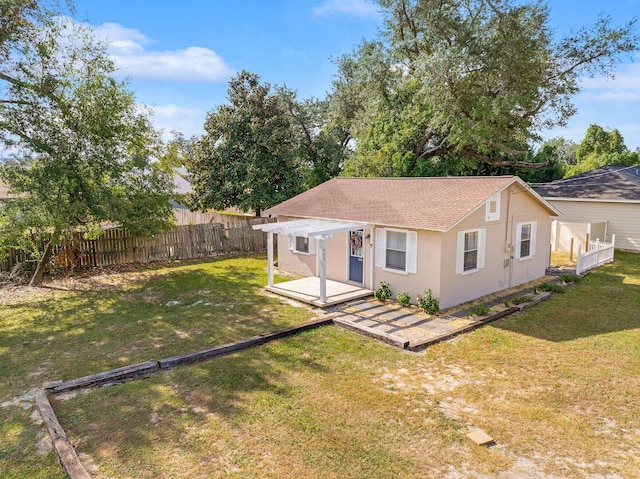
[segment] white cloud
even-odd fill
[[[340,15],[346,15],[364,18],[380,18],[380,13],[376,5],[367,0],[325,0],[322,4],[312,9],[312,13],[317,16],[326,17]]]
[[[640,83],[637,78],[640,78],[640,64],[636,63],[631,63],[620,66],[618,71],[616,71],[614,79],[602,76],[591,78],[584,78],[579,82],[583,92],[582,96],[583,101],[604,101],[627,102],[636,102],[640,101]]]
[[[135,79],[172,80],[191,82],[226,82],[234,72],[216,52],[208,48],[193,46],[178,50],[154,51],[147,48],[154,42],[142,33],[136,30],[127,28],[115,23],[105,23],[95,28],[96,32],[108,41],[108,50],[117,67],[123,75]]]
[[[170,131],[176,130],[188,137],[195,135],[200,136],[203,132],[203,127],[207,112],[200,108],[191,108],[179,106],[171,103],[170,104],[153,106],[148,107],[153,111],[153,122],[155,127],[162,130],[163,139],[167,140],[172,136]]]

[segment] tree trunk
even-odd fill
[[[255,211],[255,217],[261,217],[261,210],[260,208],[256,208]]]
[[[42,282],[45,269],[52,255],[53,251],[53,240],[50,240],[46,245],[42,256],[31,279],[29,284],[31,287],[35,287],[40,286]]]

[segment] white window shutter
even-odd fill
[[[309,254],[315,254],[316,252],[316,245],[318,240],[315,238],[308,237],[309,245]]]
[[[406,269],[407,273],[417,273],[417,232],[412,231],[408,231],[406,236],[407,240],[406,249]]]
[[[289,249],[291,250],[295,250],[295,237],[293,234],[289,234],[288,237],[289,245]]]
[[[515,255],[515,259],[520,259],[521,255],[521,246],[522,228],[523,224],[517,224],[516,233]]]
[[[457,241],[456,267],[456,274],[462,274],[464,270],[464,255],[465,235],[465,231],[458,232]]]
[[[530,256],[534,256],[536,252],[535,250],[536,242],[536,227],[537,223],[534,221],[532,222],[531,223],[531,230],[530,251]]]
[[[478,238],[478,242],[477,249],[478,247],[477,265],[477,269],[481,269],[485,267],[485,260],[486,238],[486,229],[482,228],[483,229],[479,229]]]
[[[375,242],[376,240],[375,249],[375,266],[382,268],[385,262],[386,238],[385,230],[382,228],[375,228]]]

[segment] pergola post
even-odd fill
[[[274,284],[273,260],[274,255],[273,252],[273,232],[269,231],[267,235],[267,243],[268,265],[268,286],[272,287]]]
[[[319,241],[319,258],[320,280],[320,302],[324,304],[327,300],[326,295],[326,265],[325,244],[325,240],[321,238]]]

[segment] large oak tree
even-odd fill
[[[638,40],[634,20],[620,27],[614,27],[609,17],[601,17],[593,26],[583,28],[557,41],[550,26],[548,5],[541,2],[522,3],[511,0],[378,0],[385,19],[385,26],[377,39],[365,42],[353,52],[338,59],[338,71],[331,95],[333,113],[353,138],[357,149],[344,166],[347,174],[393,176],[414,175],[430,168],[426,165],[445,157],[471,160],[495,166],[541,167],[547,163],[530,161],[527,156],[531,142],[538,141],[543,130],[564,124],[576,111],[571,99],[579,90],[579,79],[585,75],[610,75],[621,54],[636,51]]]

